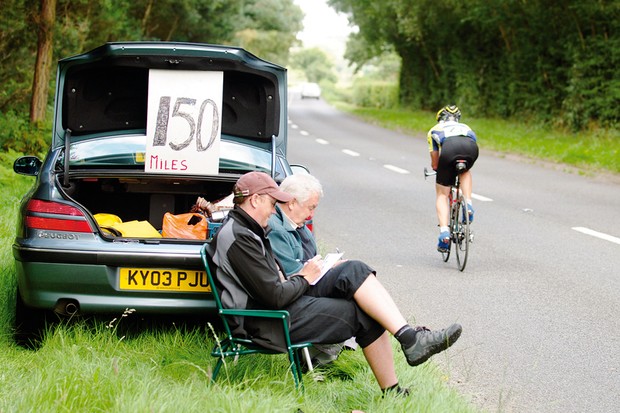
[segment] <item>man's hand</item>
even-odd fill
[[[213,204],[205,199],[201,197],[198,197],[196,202],[194,206],[192,207],[191,212],[196,212],[203,213],[210,217],[212,216],[212,213],[215,208]]]
[[[299,273],[299,275],[303,276],[308,282],[310,284],[316,280],[320,275],[323,264],[322,256],[317,255],[316,256],[307,261]]]

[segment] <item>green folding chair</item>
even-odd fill
[[[217,290],[212,271],[215,267],[207,250],[209,244],[207,242],[201,250],[201,257],[208,277],[208,281],[223,325],[225,337],[213,347],[211,355],[219,359],[213,371],[212,378],[214,382],[226,357],[237,357],[252,354],[284,354],[281,352],[260,346],[250,339],[233,336],[227,316],[256,317],[278,319],[282,320],[282,326],[291,370],[296,388],[303,387],[303,380],[300,359],[301,352],[305,358],[310,370],[312,366],[308,350],[312,343],[291,343],[289,328],[289,313],[284,310],[256,310],[223,308],[219,294]]]

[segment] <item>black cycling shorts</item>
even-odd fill
[[[478,157],[479,150],[475,141],[468,137],[464,136],[448,137],[443,143],[441,147],[436,178],[436,183],[445,186],[450,186],[454,184],[457,175],[455,167],[458,160],[465,160],[467,164],[466,170],[469,170],[474,164]]]

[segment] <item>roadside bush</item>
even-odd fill
[[[331,102],[337,101],[346,102],[352,102],[352,92],[350,88],[341,88],[337,87],[334,83],[330,82],[320,82],[321,91],[321,95],[326,101]]]
[[[18,152],[33,154],[39,154],[45,152],[48,146],[52,128],[51,120],[39,126],[31,125],[27,117],[16,113],[12,111],[9,111],[0,117],[0,147],[5,151],[11,149]]]
[[[398,107],[398,85],[395,83],[378,81],[358,80],[354,82],[352,90],[352,104],[361,107],[377,108],[386,109],[390,109]]]
[[[600,124],[603,128],[616,129],[620,121],[620,116],[617,109],[617,103],[620,99],[620,78],[617,68],[620,63],[620,39],[613,38],[608,40],[594,39],[589,39],[588,47],[584,50],[579,48],[575,53],[574,63],[571,69],[571,74],[563,105],[564,115],[562,119],[573,131],[592,129],[592,125]],[[593,77],[591,73],[596,73],[598,77]]]

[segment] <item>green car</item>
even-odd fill
[[[137,314],[203,314],[216,310],[202,266],[199,251],[204,242],[217,228],[230,205],[225,201],[238,177],[249,171],[265,171],[278,182],[293,172],[286,158],[287,138],[287,106],[286,69],[262,60],[240,48],[202,44],[159,42],[107,43],[89,52],[60,60],[58,66],[53,133],[49,150],[44,160],[31,156],[20,157],[14,164],[15,172],[36,177],[34,185],[22,201],[16,237],[13,246],[18,286],[16,317],[18,330],[27,331],[39,316],[52,311],[62,315],[117,313],[133,308]],[[165,233],[165,217],[190,213],[199,196],[219,206],[206,220],[209,228],[202,237],[192,238]]]

